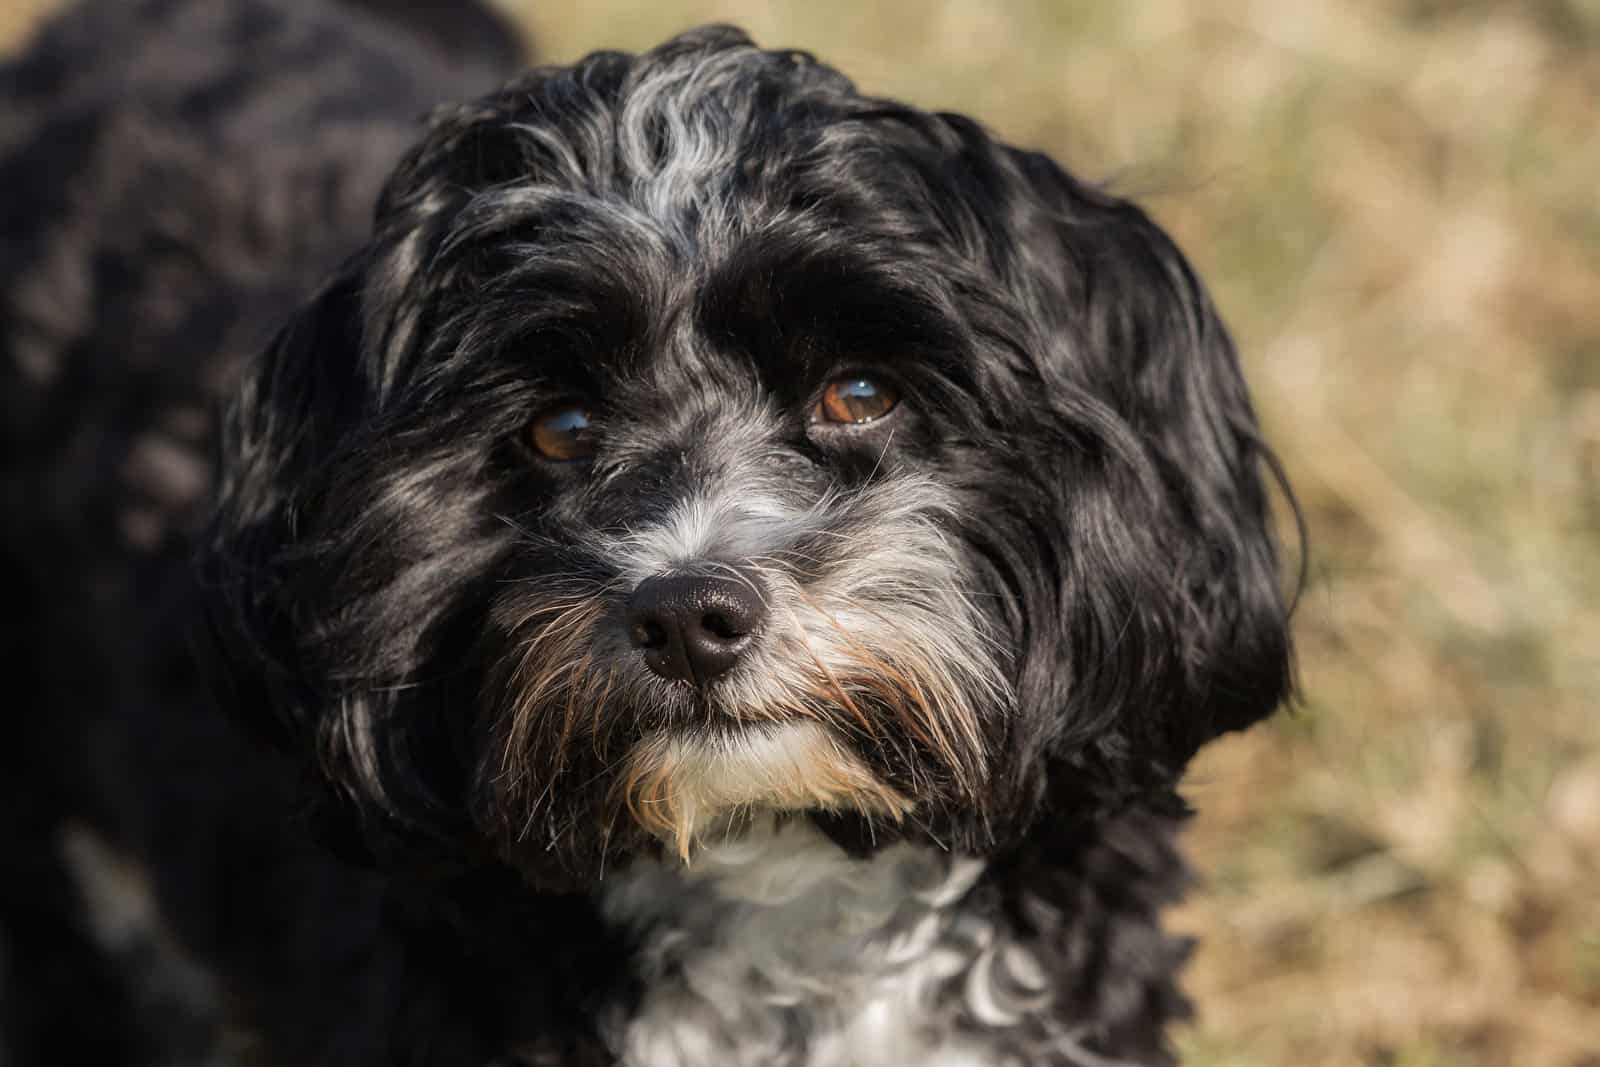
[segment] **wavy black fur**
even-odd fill
[[[1187,877],[1174,847],[1180,773],[1202,743],[1271,713],[1289,693],[1292,653],[1264,476],[1276,467],[1257,430],[1233,348],[1200,282],[1168,237],[1135,206],[990,136],[972,120],[860,96],[839,73],[797,53],[761,52],[730,28],[696,30],[642,56],[600,52],[571,67],[539,68],[414,128],[426,105],[478,92],[514,47],[480,11],[458,36],[430,38],[428,18],[273,0],[141,0],[72,11],[4,73],[0,138],[3,326],[5,659],[22,707],[3,806],[8,851],[37,876],[3,880],[5,988],[33,990],[7,1009],[4,1037],[18,1061],[80,1049],[127,1062],[158,1062],[239,1039],[272,1063],[612,1063],[604,1022],[639,996],[627,935],[601,922],[593,895],[603,867],[655,852],[648,835],[601,819],[604,781],[553,778],[555,800],[503,792],[506,664],[530,638],[516,623],[559,577],[595,595],[620,573],[605,538],[664,519],[686,492],[747,459],[713,436],[746,410],[787,493],[814,504],[832,491],[901,484],[944,500],[940,522],[1004,675],[1006,699],[980,706],[985,779],[964,793],[913,740],[860,745],[861,759],[919,803],[898,837],[989,858],[969,906],[1015,930],[1049,970],[1059,1012],[1095,1055],[1167,1063],[1166,1024],[1187,1010],[1174,982],[1186,948],[1158,924]],[[892,431],[829,438],[806,425],[809,397],[841,368],[886,376],[906,395]],[[576,396],[600,413],[595,466],[552,468],[517,444],[532,412]],[[156,914],[118,942],[79,905],[109,855],[145,871]],[[117,1026],[80,1027],[84,972],[124,1011]],[[850,816],[818,820],[834,838],[869,853],[892,838]],[[624,694],[601,711],[630,739],[660,711]],[[840,538],[808,548],[820,570],[849,564]],[[869,535],[887,520],[862,507],[837,528]]]

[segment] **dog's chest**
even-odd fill
[[[611,1040],[625,1067],[866,1067],[912,1063],[949,1067],[1028,1062],[1019,1044],[1051,1000],[1044,974],[1026,950],[961,902],[983,869],[980,864],[902,845],[885,851],[869,862],[853,861],[806,826],[789,826],[707,851],[688,873],[652,865],[629,872],[606,893],[608,918],[639,931],[645,994],[631,1017],[614,1019]]]

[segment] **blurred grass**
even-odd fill
[[[1200,810],[1189,841],[1209,884],[1176,919],[1203,939],[1188,980],[1202,1013],[1181,1039],[1191,1065],[1600,1066],[1600,0],[1227,0],[1115,4],[1078,0],[763,3],[707,0],[572,5],[511,0],[552,61],[600,47],[645,48],[672,31],[710,18],[741,22],[765,44],[811,48],[874,91],[965,112],[1145,201],[1180,240],[1210,282],[1239,339],[1262,416],[1300,494],[1312,529],[1311,584],[1297,618],[1305,697],[1298,711],[1212,747],[1194,767],[1187,792]],[[12,40],[41,0],[12,0],[0,10],[0,40]]]

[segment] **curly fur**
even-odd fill
[[[1231,342],[1188,262],[1139,208],[990,136],[973,120],[863,96],[839,73],[800,53],[762,51],[732,28],[697,29],[640,56],[611,52],[529,72],[414,126],[424,105],[480,91],[514,46],[481,11],[444,33],[436,6],[139,0],[70,12],[5,74],[0,149],[8,240],[0,254],[4,346],[6,658],[26,709],[6,816],[7,847],[38,875],[4,891],[6,987],[46,961],[74,959],[123,1013],[104,1039],[125,1063],[210,1058],[318,1063],[755,1064],[1168,1064],[1167,1024],[1188,1011],[1175,977],[1188,948],[1159,924],[1188,877],[1174,846],[1182,769],[1203,742],[1271,713],[1289,693],[1292,657],[1265,480],[1277,467],[1259,435]],[[766,606],[764,631],[727,677],[699,689],[647,671],[620,620],[633,588],[660,573],[735,577]],[[80,990],[56,980],[2,1020],[15,1054],[82,1047]],[[844,373],[890,381],[902,400],[887,418],[848,429],[807,419],[824,384]],[[568,402],[593,414],[593,462],[553,464],[522,443],[530,418]],[[138,935],[107,940],[103,888],[133,871]]]

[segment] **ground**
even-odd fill
[[[1312,537],[1308,587],[1297,616],[1303,696],[1294,712],[1207,751],[1191,772],[1187,793],[1200,810],[1189,841],[1210,882],[1176,920],[1204,940],[1188,978],[1203,1013],[1180,1039],[1190,1065],[1600,1066],[1600,367],[1600,4],[1593,0],[1213,0],[1194,2],[840,0],[515,3],[548,58],[564,61],[596,47],[640,47],[708,18],[741,22],[765,44],[807,47],[852,73],[865,88],[979,116],[1003,133],[1146,201],[1197,262],[1236,332],[1267,429],[1301,495]],[[15,43],[47,0],[8,0],[0,10],[0,40]]]

